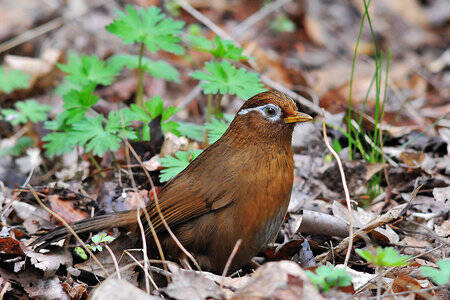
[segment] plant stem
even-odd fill
[[[217,101],[216,101],[217,103],[215,111],[215,115],[218,116],[220,114],[221,110],[221,102],[223,98],[223,95],[222,94],[218,94],[217,97]]]
[[[211,119],[211,116],[213,113],[214,108],[213,107],[212,102],[213,98],[212,100],[213,95],[211,94],[209,94],[207,98],[207,109],[206,114],[205,123],[209,123]],[[208,143],[208,135],[206,129],[204,135],[204,140],[206,146]]]
[[[97,170],[100,171],[101,169],[100,165],[98,163],[92,154],[92,152],[89,152],[87,153],[89,158]],[[102,177],[106,177],[104,176],[106,175],[101,172],[99,172]]]
[[[349,92],[348,108],[347,121],[347,131],[350,136],[352,132],[351,127],[351,116],[352,102],[352,98],[353,82],[356,64],[356,60],[360,41],[361,36],[365,21],[366,15],[368,16],[368,10],[367,8],[370,4],[371,0],[369,0],[364,13],[362,17],[361,23],[356,43],[352,62],[352,66],[350,79]],[[352,144],[349,140],[349,157],[351,161],[353,159],[352,148]],[[363,0],[365,5],[365,0]]]
[[[138,85],[136,93],[136,97],[135,101],[138,106],[143,107],[143,77],[142,58],[143,56],[144,44],[141,42],[139,53],[138,64]]]

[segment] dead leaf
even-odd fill
[[[108,300],[112,299],[117,300],[131,300],[129,299],[144,300],[160,299],[162,298],[146,294],[144,291],[138,288],[125,280],[122,280],[110,278],[101,283],[92,293],[91,298],[93,300]]]
[[[72,265],[72,258],[70,253],[61,248],[62,249],[51,251],[53,252],[45,254],[34,252],[33,250],[27,249],[25,252],[26,256],[30,259],[31,264],[38,269],[42,270],[47,277],[53,276],[61,265],[70,266]]]
[[[233,298],[234,299],[319,299],[323,299],[323,298],[311,282],[305,272],[297,263],[290,261],[280,261],[278,262],[268,262],[258,269],[253,273],[245,286],[237,290]]]
[[[218,285],[213,281],[207,278],[198,272],[194,272],[178,268],[178,267],[173,264],[169,264],[169,269],[172,274],[172,280],[167,287],[162,291],[170,297],[179,300],[202,299],[210,298],[219,299],[223,298],[223,294]]]
[[[50,208],[67,222],[70,223],[82,220],[88,217],[87,213],[78,209],[74,207],[73,201],[64,201],[60,199],[59,195],[54,195],[48,195],[48,199],[50,203]]]

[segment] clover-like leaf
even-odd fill
[[[13,125],[23,124],[29,122],[35,123],[46,120],[48,115],[48,111],[51,110],[51,106],[41,104],[36,101],[32,99],[31,100],[16,102],[15,107],[17,109],[5,109],[1,110],[1,114],[3,115],[5,120],[9,122]]]
[[[160,159],[159,160],[164,169],[162,169],[159,177],[161,182],[164,182],[170,180],[182,171],[189,165],[190,161],[194,160],[202,151],[198,149],[192,149],[188,151],[178,151],[173,158],[171,155]]]
[[[314,273],[310,271],[305,271],[310,279],[317,288],[325,292],[336,286],[341,287],[345,287],[351,285],[352,277],[343,269],[339,269],[332,266],[321,266],[316,269]]]
[[[102,61],[96,56],[92,56],[82,55],[81,58],[74,54],[70,54],[68,64],[58,64],[58,67],[68,75],[66,79],[76,85],[94,87],[99,84],[104,85],[108,85],[112,83],[120,70],[112,66],[107,65],[104,61]]]
[[[0,91],[4,92],[4,93],[8,94],[18,89],[27,88],[29,87],[30,81],[31,76],[22,72],[18,70],[13,70],[5,71],[1,66],[0,69]]]
[[[385,247],[387,248],[378,247],[376,253],[376,254],[369,251],[360,249],[356,249],[357,254],[363,258],[369,263],[371,263],[377,266],[383,267],[387,267],[400,266],[410,264],[406,261],[410,258],[410,256],[398,254],[400,253],[392,247]]]
[[[206,71],[197,71],[190,75],[192,77],[201,81],[202,81],[201,86],[203,89],[205,94],[218,94],[216,93],[224,94],[228,93],[239,97],[243,99],[247,99],[256,94],[265,90],[259,79],[258,74],[248,72],[244,69],[238,69],[226,60],[220,62],[206,63],[205,66]]]
[[[150,74],[156,78],[161,78],[165,79],[169,81],[179,82],[179,72],[173,67],[169,63],[162,61],[156,61],[149,59],[145,57],[142,57],[141,64],[142,69]],[[108,60],[108,64],[112,67],[116,68],[121,69],[125,66],[130,69],[137,69],[139,66],[139,57],[137,56],[124,54],[122,55],[116,55],[112,57]]]
[[[162,50],[176,54],[183,54],[183,48],[179,45],[180,39],[177,35],[181,33],[184,23],[165,16],[158,7],[153,6],[136,10],[131,5],[127,5],[126,9],[126,13],[119,11],[117,13],[118,17],[110,24],[106,28],[110,33],[114,34],[123,40],[127,44],[138,42],[144,43],[149,51],[154,52]]]
[[[431,278],[436,284],[440,285],[444,285],[449,283],[450,281],[450,259],[444,259],[439,261],[435,264],[437,264],[439,268],[438,269],[430,267],[421,267],[422,275]]]

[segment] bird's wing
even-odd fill
[[[228,205],[234,201],[236,197],[236,192],[233,188],[235,179],[236,168],[230,167],[237,164],[233,161],[239,156],[233,153],[233,149],[224,143],[217,142],[204,151],[185,169],[168,183],[158,194],[158,202],[162,213],[169,226],[174,226],[215,210],[219,209]],[[148,210],[153,227],[158,231],[163,229],[160,215],[154,202]],[[219,154],[221,163],[218,163],[218,156]],[[143,216],[144,223],[146,218]]]

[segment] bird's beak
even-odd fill
[[[300,112],[295,112],[295,114],[289,116],[283,119],[287,123],[292,123],[307,122],[312,120],[313,118],[307,114]]]

